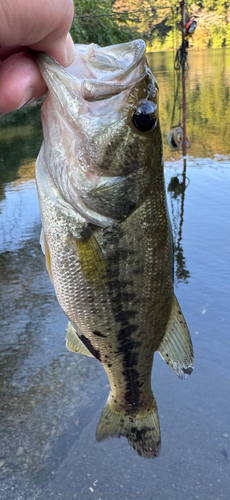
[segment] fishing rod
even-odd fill
[[[186,166],[187,141],[186,128],[186,64],[187,60],[186,39],[186,31],[185,8],[185,1],[183,0],[180,2],[181,10],[181,19],[182,41],[181,49],[182,71],[182,86],[183,106],[182,104],[183,112],[183,148],[184,166]]]
[[[168,145],[174,150],[180,149],[183,151],[184,165],[184,170],[186,167],[186,161],[187,149],[189,142],[187,137],[186,122],[187,118],[186,87],[186,76],[188,68],[188,54],[187,50],[188,46],[188,40],[194,32],[197,24],[194,18],[192,16],[186,23],[186,11],[185,0],[180,1],[181,17],[181,23],[182,41],[181,45],[177,51],[174,64],[174,70],[179,72],[177,82],[177,89],[175,93],[171,124],[171,129],[167,137]],[[179,95],[179,86],[182,81],[182,108],[183,112],[182,121],[182,126],[180,120],[178,125],[173,125],[177,100]]]

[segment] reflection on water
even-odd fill
[[[35,179],[25,182],[21,178],[20,182],[15,181],[4,187],[4,201],[1,202],[1,213],[4,214],[4,224],[1,225],[0,230],[0,246],[2,252],[16,250],[19,246],[23,245],[26,240],[30,238],[30,231],[34,224],[40,222],[40,216],[36,191]]]
[[[181,383],[156,355],[154,362],[152,385],[156,396],[164,441],[160,457],[155,462],[143,461],[128,446],[125,440],[112,440],[97,444],[94,438],[95,428],[108,393],[108,381],[97,360],[69,353],[65,347],[66,319],[58,306],[39,245],[40,221],[34,179],[34,161],[41,143],[40,109],[33,108],[28,114],[25,109],[1,119],[0,138],[0,282],[0,314],[1,320],[0,387],[1,437],[0,460],[0,496],[3,500],[66,499],[136,500],[140,498],[164,500],[169,497],[173,499],[228,500],[230,473],[229,465],[230,449],[229,402],[230,398],[229,369],[230,348],[229,331],[230,316],[229,305],[229,215],[230,210],[229,189],[230,176],[229,163],[230,145],[228,140],[230,120],[229,99],[230,69],[230,49],[189,52],[188,99],[188,135],[192,144],[189,154],[186,178],[178,153],[172,155],[166,141],[173,103],[173,56],[170,52],[147,55],[160,86],[160,114],[165,146],[167,195],[174,234],[177,294],[192,334],[196,357],[195,372],[186,384]]]
[[[36,158],[42,141],[42,133],[40,119],[40,106],[32,107],[28,113],[28,108],[22,108],[16,112],[1,117],[0,138],[0,149],[1,153],[0,158],[0,169],[1,183],[6,183],[14,181],[18,177],[17,172],[22,165],[29,163]]]
[[[184,168],[182,174],[177,174],[176,176],[172,177],[168,185],[168,191],[170,194],[171,216],[173,232],[174,246],[175,272],[175,284],[176,284],[183,280],[187,282],[190,276],[190,272],[186,268],[186,260],[183,254],[182,241],[182,231],[184,218],[185,196],[185,190],[188,188],[189,180],[186,176],[186,168]]]
[[[211,50],[207,49],[188,52],[189,68],[187,79],[187,132],[188,138],[191,143],[191,148],[188,153],[194,157],[213,157],[217,154],[230,155],[230,144],[227,139],[230,126],[230,97],[229,93],[230,79],[230,48],[222,49]],[[163,134],[165,149],[165,159],[170,159],[171,155],[169,148],[166,141],[166,136],[170,129],[171,118],[174,100],[174,74],[173,70],[174,60],[174,56],[173,52],[147,54],[151,70],[153,70],[158,82],[160,90],[160,117]],[[176,153],[172,156],[178,157]]]
[[[189,156],[203,158],[209,157],[218,159],[216,155],[226,156],[230,155],[230,143],[228,139],[230,127],[230,98],[229,94],[230,82],[230,49],[207,50],[189,51],[188,55],[189,65],[187,76],[187,134],[191,146],[188,150]],[[173,69],[174,63],[174,54],[169,52],[148,54],[149,65],[157,79],[160,88],[159,97],[160,116],[164,146],[164,160],[177,160],[181,153],[171,151],[166,140],[170,127],[175,92],[174,73]],[[174,238],[175,266],[175,283],[188,280],[190,276],[183,250],[182,239],[182,230],[186,195],[185,193],[187,182],[183,175],[183,169],[182,164],[175,178],[172,178],[168,186],[168,191],[170,195],[170,200]],[[179,97],[178,124],[181,118],[182,97],[182,92]],[[177,177],[180,172],[181,178]]]

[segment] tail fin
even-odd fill
[[[139,455],[145,458],[155,458],[159,454],[161,445],[161,435],[156,401],[154,397],[152,403],[145,411],[143,411],[136,413],[128,413],[120,411],[115,411],[112,407],[109,398],[103,411],[98,426],[97,425],[96,437],[97,441],[101,441],[106,438],[111,437],[116,437],[125,436],[128,440],[129,444],[136,450]]]

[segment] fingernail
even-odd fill
[[[71,33],[68,33],[66,41],[66,53],[67,65],[71,65],[73,62],[75,58],[75,56],[74,43],[70,34]]]
[[[35,100],[35,98],[33,90],[30,86],[29,88],[27,88],[24,94],[20,104],[19,105],[17,109],[19,109],[26,104],[27,104]]]

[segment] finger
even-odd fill
[[[6,59],[11,55],[18,52],[22,52],[26,51],[26,47],[22,46],[9,46],[11,47],[1,45],[0,50],[0,61],[2,61]]]
[[[47,90],[45,83],[38,69],[36,64],[30,55],[24,52],[20,52],[12,55],[0,64],[0,113],[6,113],[18,109],[26,103],[34,100],[42,96]]]
[[[47,36],[46,38],[41,41],[34,44],[30,44],[29,47],[34,50],[38,51],[47,52],[60,64],[65,67],[69,66],[73,61],[75,57],[74,47],[74,43],[69,32],[66,38],[65,36],[63,39],[51,40],[51,35]],[[26,46],[0,46],[0,60],[4,61],[6,59],[11,55],[21,51],[26,52],[27,50]]]
[[[1,45],[5,47],[23,46],[27,46],[35,50],[48,52],[53,57],[61,64],[65,66],[69,65],[74,59],[73,43],[71,38],[68,33],[72,23],[74,13],[73,0],[40,0],[39,2],[36,0],[24,1],[12,0],[3,2],[3,8],[1,12]]]
[[[40,42],[28,46],[33,50],[47,52],[60,64],[65,67],[69,66],[74,60],[75,56],[74,47],[74,43],[70,34],[70,33],[62,39],[56,38],[56,33],[50,34]]]

